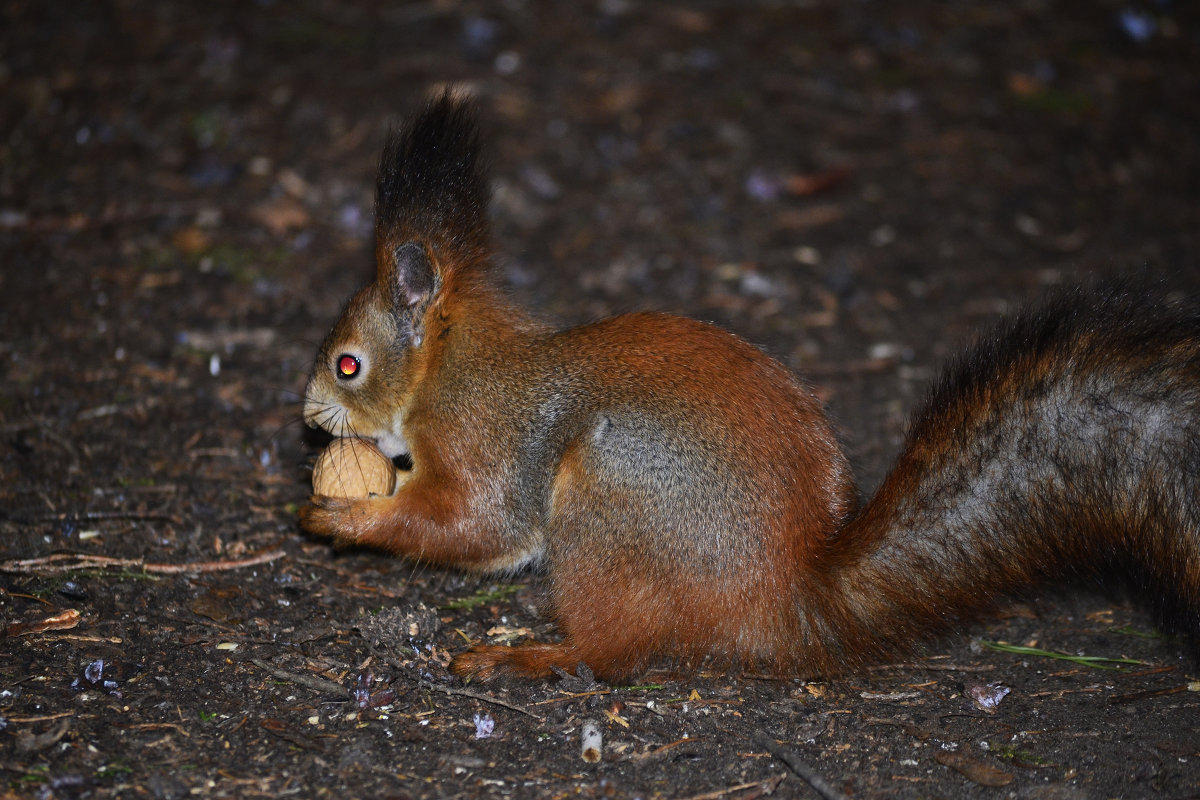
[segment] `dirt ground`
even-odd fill
[[[497,581],[414,566],[370,552],[339,552],[297,529],[316,441],[302,429],[297,402],[314,350],[350,292],[371,275],[373,169],[386,127],[440,81],[464,82],[479,94],[493,142],[496,223],[505,280],[522,301],[566,325],[632,309],[661,308],[721,323],[815,380],[868,490],[882,478],[921,390],[970,332],[1047,287],[1105,273],[1147,276],[1185,294],[1200,287],[1200,12],[1183,1],[641,3],[636,0],[379,3],[324,0],[184,3],[2,1],[0,5],[0,587],[0,791],[16,797],[815,797],[811,789],[758,742],[765,733],[849,798],[1180,798],[1200,796],[1200,669],[1183,642],[1159,636],[1142,610],[1121,597],[1076,590],[1035,598],[932,648],[924,659],[830,681],[652,674],[635,686],[600,685],[586,678],[464,686],[446,672],[449,655],[472,643],[551,635],[535,575]],[[1137,662],[1115,669],[989,648],[993,641]],[[581,759],[581,727],[591,720],[604,734],[599,764]],[[990,711],[971,698],[997,696],[996,684],[1011,691]]]

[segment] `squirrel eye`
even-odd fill
[[[343,354],[338,357],[336,370],[338,378],[344,380],[354,378],[359,372],[361,367],[361,363],[358,357],[348,354]]]

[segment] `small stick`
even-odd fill
[[[80,523],[85,522],[116,521],[163,521],[181,525],[182,521],[179,517],[163,513],[149,512],[115,511],[94,511],[92,512],[77,512],[55,513],[32,515],[14,515],[9,519],[22,524],[51,521]]]
[[[530,705],[543,705],[569,701],[593,696],[610,694],[613,691],[610,689],[596,690],[578,693],[571,693],[558,697],[551,698],[533,703]]]
[[[715,800],[729,794],[757,787],[761,789],[762,793],[769,794],[774,791],[786,776],[783,773],[776,777],[765,781],[744,783],[726,788],[688,797],[686,800]]]
[[[69,711],[52,714],[35,716],[31,717],[6,717],[8,723],[33,723],[51,721],[65,717],[71,717],[75,716],[75,711]]]
[[[0,562],[0,572],[27,574],[52,574],[77,570],[117,568],[140,569],[148,573],[170,574],[203,573],[237,569],[265,564],[285,557],[286,553],[282,550],[274,550],[257,554],[246,559],[170,564],[147,563],[140,559],[125,559],[95,555],[61,553],[39,558],[11,560]]]
[[[655,758],[661,755],[667,751],[683,744],[699,742],[700,738],[695,738],[685,737],[654,749],[646,752],[633,754],[631,757],[635,762],[640,762]]]
[[[1180,693],[1186,690],[1187,686],[1180,685],[1161,689],[1140,691],[1123,695],[1113,696],[1108,699],[1108,703],[1114,705],[1128,703],[1150,698]]]
[[[986,664],[982,665],[964,665],[949,663],[909,662],[899,662],[891,664],[879,665],[868,668],[871,672],[903,670],[949,671],[960,672],[986,672],[996,670],[995,665]]]
[[[242,568],[266,564],[284,558],[287,552],[281,550],[274,550],[257,554],[248,558],[237,560],[225,560],[179,564],[145,564],[143,568],[150,572],[170,574],[177,574],[195,572],[215,572]]]
[[[813,790],[825,800],[848,800],[845,795],[835,789],[826,782],[823,777],[788,750],[784,748],[765,734],[760,732],[754,736],[755,742],[781,761],[794,773],[808,783]]]
[[[279,679],[295,683],[325,694],[349,696],[349,690],[341,685],[329,680],[315,676],[302,673],[298,673],[276,667],[265,661],[258,659],[250,659],[250,662]]]
[[[109,207],[96,214],[79,212],[65,215],[48,215],[37,217],[24,216],[0,224],[0,229],[20,229],[36,232],[76,231],[135,223],[162,217],[191,216],[203,207],[199,202],[180,202],[172,203],[158,202],[144,205],[123,208]]]
[[[420,687],[436,690],[449,695],[456,695],[471,698],[483,702],[501,706],[528,716],[540,722],[545,722],[544,718],[518,705],[493,697],[466,689],[460,689],[441,685],[422,680],[418,683]]]
[[[144,730],[169,729],[176,731],[186,737],[190,738],[190,733],[181,725],[174,723],[140,723],[123,726],[127,729],[132,730]]]
[[[51,423],[49,419],[44,417],[31,417],[26,419],[0,425],[0,435],[7,435],[23,431],[30,428],[41,427],[48,427]]]

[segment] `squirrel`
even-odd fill
[[[355,295],[320,348],[305,394],[304,420],[335,435],[371,438],[387,456],[412,459],[393,495],[349,499],[314,495],[300,514],[303,528],[337,542],[378,548],[425,563],[500,573],[541,565],[561,642],[472,647],[454,658],[450,669],[461,677],[541,676],[584,663],[601,679],[629,678],[659,662],[819,677],[898,658],[1042,583],[1115,578],[1130,584],[1189,634],[1200,629],[1200,312],[1121,287],[1096,292],[1070,291],[1003,324],[950,364],[916,413],[902,451],[877,492],[862,504],[833,426],[809,386],[753,345],[712,325],[662,313],[631,313],[560,331],[519,310],[490,276],[489,190],[474,102],[448,91],[434,98],[384,146],[376,192],[376,280]]]

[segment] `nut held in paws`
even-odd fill
[[[336,497],[365,497],[371,494],[390,495],[396,487],[396,469],[392,462],[369,441],[357,438],[337,438],[320,455],[313,469],[312,481],[315,494]]]

